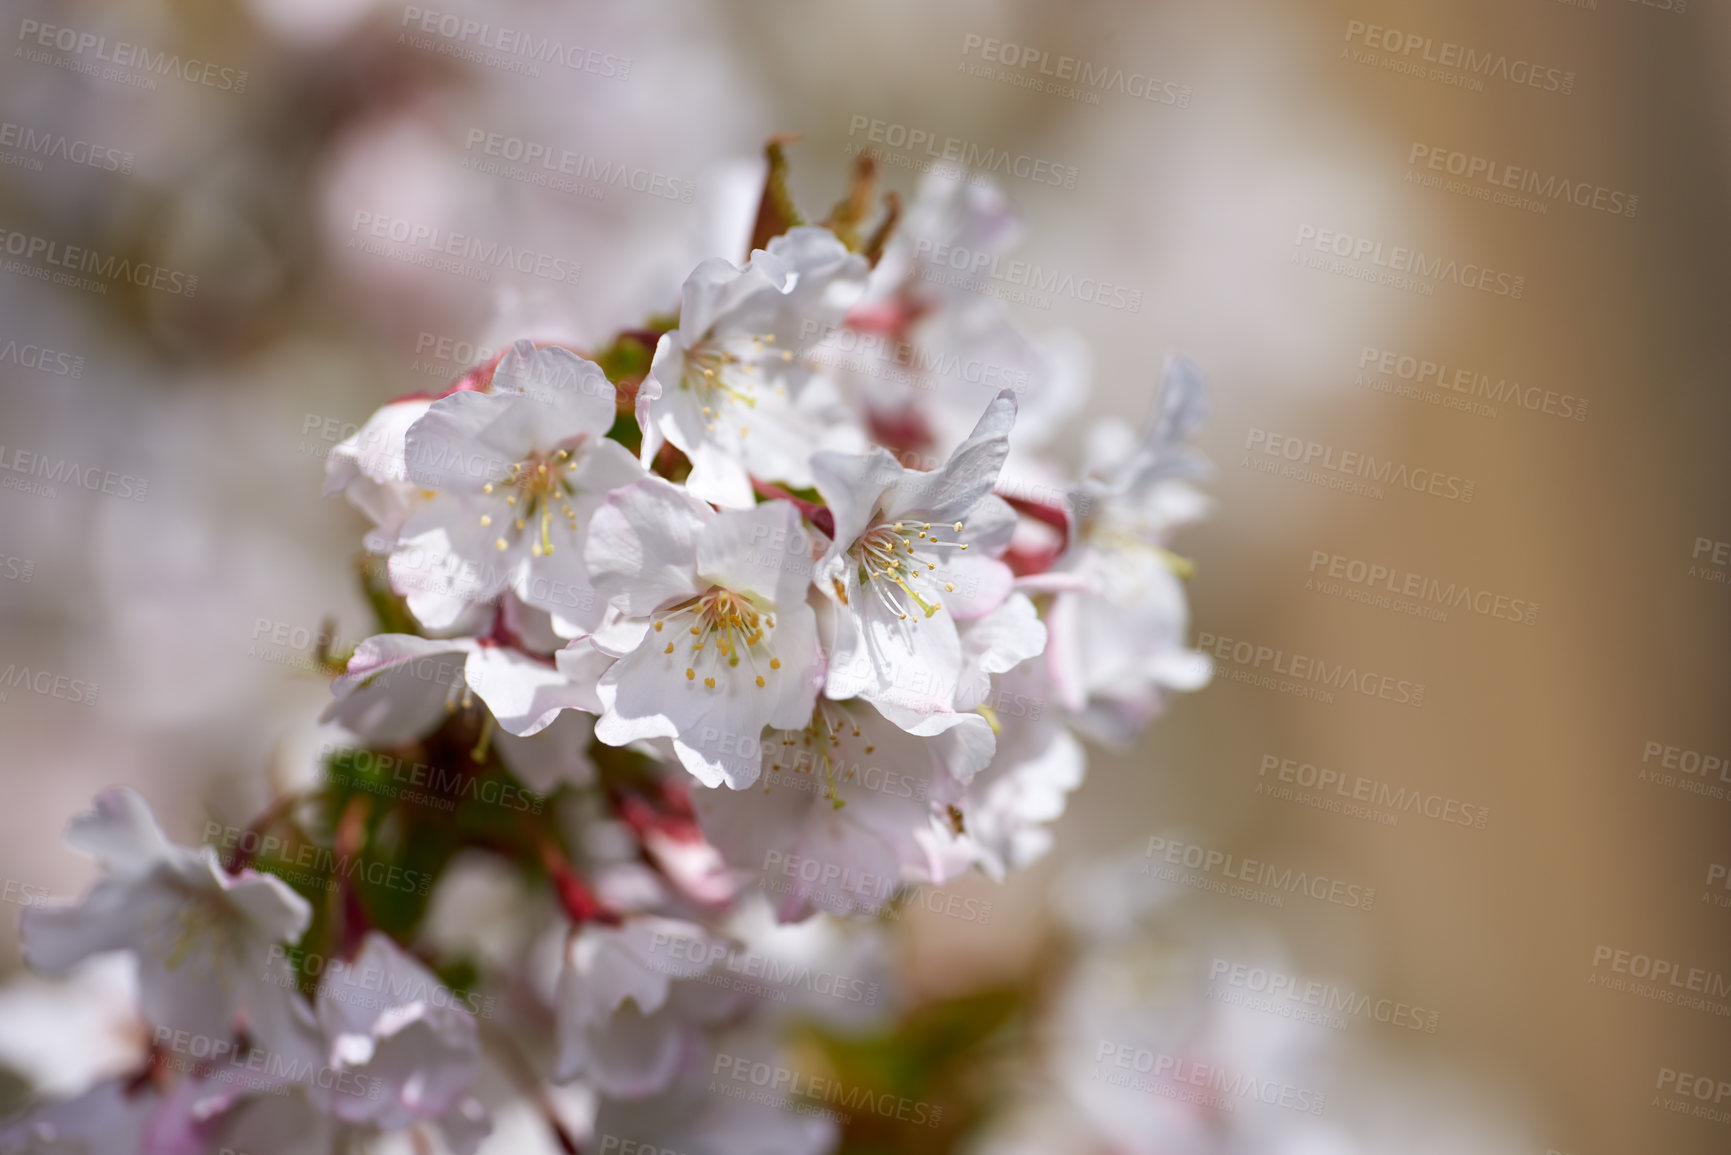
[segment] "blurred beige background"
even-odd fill
[[[0,874],[17,885],[66,894],[86,877],[59,831],[97,786],[125,780],[149,792],[175,835],[194,837],[206,813],[241,816],[264,798],[266,774],[307,749],[326,687],[302,667],[325,614],[351,639],[366,623],[348,571],[360,521],[319,494],[323,453],[380,402],[460,373],[458,348],[526,328],[594,338],[670,300],[706,214],[701,201],[609,188],[601,198],[508,182],[472,168],[485,133],[549,142],[699,188],[713,165],[756,153],[770,132],[797,132],[795,192],[814,207],[834,198],[863,117],[1075,166],[1075,188],[1005,181],[1026,216],[1029,260],[1140,291],[1135,314],[1060,297],[1021,313],[1034,329],[1077,329],[1094,350],[1092,413],[1144,417],[1165,351],[1184,349],[1211,378],[1214,518],[1184,535],[1196,631],[1423,683],[1422,707],[1341,694],[1325,703],[1219,676],[1125,754],[1102,753],[1059,828],[1055,860],[1012,883],[991,926],[921,922],[909,952],[933,987],[1016,973],[1043,936],[1038,897],[1062,860],[1181,830],[1195,843],[1374,886],[1370,913],[1307,902],[1254,910],[1282,930],[1303,970],[1439,1011],[1435,1035],[1355,1025],[1371,1045],[1473,1088],[1472,1109],[1503,1111],[1534,1153],[1715,1152],[1731,1146],[1729,1126],[1652,1105],[1661,1067],[1731,1079],[1731,1019],[1590,984],[1599,947],[1731,974],[1731,910],[1721,905],[1730,801],[1639,778],[1648,745],[1731,756],[1724,698],[1731,588],[1710,554],[1731,536],[1727,488],[1726,160],[1731,154],[1731,14],[1716,2],[1285,3],[1231,0],[1216,4],[506,5],[480,17],[560,30],[630,68],[517,75],[417,46],[408,7],[354,0],[14,5],[0,96],[6,130],[84,143],[84,163],[1,139],[0,228],[198,274],[195,296],[115,285],[102,294],[0,274],[0,443],[149,480],[144,498],[0,489],[2,660],[98,684],[94,705],[12,691],[0,708],[13,791],[0,816]],[[448,277],[355,248],[357,213],[413,219],[582,261],[578,284]],[[1484,830],[1404,814],[1394,826],[1256,793],[1269,755],[1489,809]],[[154,91],[20,55],[32,21],[168,47],[247,75],[244,87],[161,76]],[[1306,589],[1317,552],[1538,604],[1534,626],[1454,607],[1438,621]],[[1271,433],[1472,481],[1471,503],[1394,488],[1373,499],[1251,469]],[[1482,416],[1360,383],[1384,350],[1587,401],[1584,421],[1501,403]],[[1633,217],[1553,200],[1543,213],[1422,184],[1421,158],[1458,152],[1640,198]],[[987,38],[1161,77],[1181,104],[1105,92],[1097,105],[974,74]],[[1325,233],[1523,277],[1520,299],[1433,277],[1417,292],[1314,266]],[[1448,43],[1510,62],[1479,89],[1400,71]],[[5,967],[16,968],[15,919],[0,920]],[[891,161],[885,179],[906,192],[915,177]],[[26,344],[66,356],[30,365]]]

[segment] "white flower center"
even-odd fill
[[[165,911],[150,945],[151,952],[157,956],[168,971],[176,971],[195,956],[208,965],[228,957],[239,958],[241,943],[233,912],[224,904],[210,895],[196,891],[181,891],[182,901]],[[209,966],[209,970],[222,977],[223,973],[221,966]]]
[[[1104,554],[1148,555],[1180,577],[1188,578],[1194,570],[1191,561],[1157,544],[1164,528],[1156,520],[1118,511],[1108,510],[1084,525],[1082,535],[1086,541]]]
[[[758,372],[761,363],[772,358],[789,363],[793,358],[792,351],[774,349],[774,334],[753,337],[707,338],[685,352],[681,387],[692,390],[700,400],[708,431],[714,434],[716,420],[725,414],[740,418],[736,407],[755,408],[763,381]],[[742,440],[749,433],[749,426],[740,423],[738,433]]]
[[[556,509],[572,532],[577,528],[576,517],[567,500],[574,491],[567,474],[578,467],[570,449],[560,449],[548,456],[537,452],[511,465],[505,477],[482,487],[489,496],[500,490],[505,491],[506,529],[495,541],[495,547],[502,553],[525,531],[531,520],[538,520],[539,538],[531,544],[531,552],[535,557],[550,556],[555,550],[550,538],[550,528]],[[482,526],[492,526],[494,519],[492,512],[480,516]]]
[[[780,772],[787,769],[795,773],[809,773],[820,768],[824,774],[825,792],[834,809],[841,809],[846,803],[838,794],[836,772],[838,765],[842,769],[841,782],[854,779],[862,764],[841,756],[844,737],[860,740],[862,733],[857,723],[839,709],[832,712],[830,705],[820,699],[814,708],[811,719],[802,731],[786,730],[780,732],[780,751],[772,754],[771,772]],[[868,743],[863,746],[863,755],[874,754],[876,747]],[[764,793],[770,792],[770,779],[765,777]]]
[[[652,628],[658,633],[671,623],[676,633],[682,626],[689,641],[685,678],[694,682],[704,669],[703,683],[708,690],[717,688],[716,670],[723,664],[729,671],[745,663],[751,668],[757,688],[766,688],[767,676],[782,668],[771,647],[769,633],[775,629],[774,614],[746,595],[718,586],[658,614]],[[679,648],[679,641],[669,640],[663,654],[674,655]]]
[[[862,589],[870,588],[883,604],[904,621],[910,619],[910,607],[922,611],[926,619],[943,608],[941,602],[927,599],[916,586],[923,579],[931,586],[941,551],[949,549],[967,550],[967,543],[939,540],[931,522],[904,519],[891,522],[878,520],[850,547],[849,554],[856,564]],[[957,520],[950,528],[956,533],[962,532],[965,523]],[[835,586],[845,605],[847,598],[838,580]],[[954,592],[954,582],[944,581],[944,591]]]

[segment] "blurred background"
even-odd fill
[[[1731,10],[1703,0],[1124,3],[620,4],[226,0],[33,3],[8,4],[0,122],[0,663],[63,677],[64,693],[6,689],[0,710],[11,790],[0,812],[0,870],[8,895],[76,893],[90,868],[61,844],[63,825],[104,784],[137,785],[176,837],[195,842],[208,816],[244,821],[313,749],[328,685],[312,668],[323,621],[350,642],[369,626],[353,573],[361,518],[319,494],[325,455],[384,400],[443,384],[517,335],[595,341],[675,302],[679,281],[727,220],[723,175],[791,132],[794,194],[813,207],[833,202],[859,147],[876,144],[887,184],[911,194],[930,139],[1040,161],[1062,181],[998,174],[1027,223],[1021,257],[1061,275],[1122,285],[1133,310],[1054,292],[1015,303],[1031,330],[1075,330],[1092,350],[1087,415],[1144,419],[1167,351],[1188,352],[1210,377],[1213,516],[1177,541],[1194,564],[1192,633],[1217,659],[1213,685],[1179,700],[1136,750],[1095,754],[1045,863],[1001,887],[976,877],[957,889],[994,903],[990,922],[914,916],[901,934],[909,983],[934,995],[1025,981],[1061,907],[1108,897],[1061,879],[1083,857],[1180,843],[1315,873],[1376,892],[1371,910],[1292,896],[1280,907],[1213,892],[1186,896],[1189,920],[1263,926],[1300,974],[1433,1014],[1429,1028],[1355,1018],[1326,1077],[1330,1119],[1359,1120],[1399,1151],[1714,1152],[1731,1148],[1731,1116],[1690,1116],[1662,1071],[1731,1080],[1731,769],[1724,680],[1731,601],[1727,161],[1731,155]],[[28,1011],[11,917],[1,920],[0,1062],[53,1084],[58,1018]],[[1388,677],[1406,692],[1316,694],[1295,654]],[[522,267],[426,268],[425,252],[472,241],[534,255]],[[1345,453],[1391,460],[1415,482],[1364,491],[1340,484]],[[462,21],[556,36],[579,50],[539,63]],[[1654,997],[1603,983],[1639,979],[1645,958],[1706,975]],[[95,491],[42,483],[42,461],[101,471]],[[1062,80],[1062,58],[1144,80],[1090,87]],[[539,152],[578,157],[566,174],[519,162]],[[1077,460],[1084,420],[1057,442]]]

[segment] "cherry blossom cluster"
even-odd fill
[[[389,402],[330,456],[326,484],[368,517],[369,589],[386,628],[346,655],[327,715],[375,765],[415,765],[455,809],[350,791],[324,822],[297,818],[331,795],[291,798],[221,848],[171,845],[137,793],[111,790],[71,826],[71,844],[97,860],[102,879],[78,902],[26,911],[22,934],[31,966],[55,974],[103,951],[136,958],[138,1007],[151,1039],[142,1067],[0,1130],[0,1151],[308,1151],[411,1128],[422,1148],[474,1152],[526,1101],[567,1151],[601,1135],[683,1152],[822,1152],[836,1128],[821,1114],[714,1092],[714,1073],[774,1060],[779,1023],[855,1001],[832,978],[816,1011],[728,980],[739,951],[854,958],[860,949],[846,922],[873,924],[913,887],[940,885],[976,868],[998,879],[1040,856],[1086,765],[1078,733],[1123,744],[1159,713],[1168,694],[1205,683],[1209,664],[1186,646],[1185,562],[1168,549],[1173,532],[1206,511],[1192,439],[1206,406],[1198,370],[1169,357],[1144,431],[1106,420],[1087,433],[1082,471],[1066,471],[1048,449],[1085,390],[1087,367],[1072,338],[1024,334],[998,296],[936,256],[1006,253],[1020,238],[1016,217],[994,186],[955,173],[929,176],[910,210],[863,236],[858,195],[819,226],[797,223],[772,172],[748,259],[706,258],[685,279],[676,310],[593,350],[524,338],[441,393]],[[456,858],[415,852],[436,843],[496,856],[538,888],[511,940],[524,948],[459,990],[420,910],[384,924],[345,864],[375,857],[456,886]],[[329,910],[255,848],[292,828],[321,841]],[[507,788],[534,806],[499,804]]]

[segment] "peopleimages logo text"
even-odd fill
[[[483,266],[493,269],[507,269],[560,283],[576,284],[581,277],[582,265],[579,261],[484,239],[476,235],[452,231],[398,217],[357,210],[351,224],[351,232],[423,251],[432,258],[446,257],[471,263],[474,271],[484,272]]]
[[[1155,869],[1155,864],[1160,863],[1288,894],[1303,894],[1317,900],[1366,911],[1373,907],[1376,890],[1346,881],[1250,858],[1245,858],[1223,851],[1154,835],[1147,840],[1142,874],[1157,877],[1168,877]]]
[[[1409,163],[1465,180],[1554,201],[1561,199],[1579,207],[1588,208],[1614,215],[1635,217],[1640,197],[1626,192],[1553,174],[1543,175],[1533,169],[1441,147],[1414,142],[1409,152]]]
[[[1354,450],[1340,450],[1324,443],[1252,427],[1247,432],[1245,452],[1259,451],[1264,457],[1283,459],[1306,469],[1393,487],[1464,503],[1472,502],[1476,486],[1474,481],[1427,468],[1409,468],[1406,464]]]
[[[1277,781],[1324,793],[1331,792],[1341,800],[1365,803],[1398,813],[1420,814],[1426,818],[1482,830],[1488,819],[1488,807],[1466,803],[1452,797],[1422,791],[1331,769],[1274,754],[1264,754],[1260,761],[1259,778],[1266,778],[1272,770]]]
[[[190,298],[197,294],[198,276],[150,263],[98,252],[87,247],[72,245],[32,234],[0,227],[0,253],[29,262],[39,261],[46,265],[165,292]]]
[[[1505,377],[1493,378],[1486,373],[1389,349],[1366,345],[1361,348],[1358,364],[1361,370],[1373,369],[1375,373],[1417,386],[1430,386],[1443,391],[1500,404],[1511,404],[1527,410],[1570,420],[1585,421],[1590,403],[1583,397],[1525,385]]]
[[[1407,274],[1433,282],[1445,282],[1499,296],[1520,299],[1524,296],[1525,276],[1495,270],[1474,262],[1463,262],[1403,246],[1385,246],[1382,241],[1309,225],[1300,225],[1294,244],[1302,248],[1307,244],[1317,252],[1357,263],[1368,262],[1368,273]]]
[[[1139,313],[1143,297],[1143,291],[1088,276],[1078,278],[1073,274],[1043,267],[1037,263],[1006,257],[998,253],[938,242],[923,238],[915,242],[914,257],[925,279],[948,283],[941,274],[932,275],[933,271],[945,269],[964,274],[976,285],[989,280],[1130,313]]]
[[[1284,1000],[1319,1009],[1328,1014],[1367,1019],[1424,1033],[1436,1033],[1440,1012],[1389,998],[1375,999],[1362,992],[1258,966],[1254,966],[1216,957],[1211,962],[1209,976],[1211,984],[1222,979],[1227,986],[1275,1000]]]
[[[1104,65],[1061,54],[1054,58],[1049,51],[970,33],[964,36],[962,56],[967,57],[978,51],[980,59],[1096,91],[1112,91],[1134,98],[1186,109],[1190,103],[1193,91],[1189,85],[1162,79],[1148,73]]]
[[[0,474],[15,474],[33,480],[22,485],[9,475],[0,480],[7,488],[25,489],[50,498],[57,495],[56,485],[66,485],[127,500],[141,501],[148,495],[148,479],[108,470],[34,452],[0,445]]]
[[[1197,650],[1225,665],[1217,671],[1228,678],[1232,668],[1253,673],[1267,672],[1271,675],[1292,679],[1296,683],[1353,692],[1402,705],[1421,707],[1425,696],[1425,684],[1356,668],[1342,663],[1331,663],[1319,658],[1202,631],[1197,635]]]
[[[1393,595],[1448,609],[1463,608],[1481,616],[1532,626],[1537,624],[1538,603],[1461,582],[1448,582],[1383,564],[1312,549],[1306,588],[1316,587],[1324,592],[1335,592],[1325,585],[1316,585],[1326,580],[1361,588],[1369,596]]]
[[[941,136],[934,131],[855,114],[850,120],[849,139],[863,135],[865,144],[849,145],[850,153],[863,152],[875,145],[916,154],[933,161],[951,163],[967,170],[974,176],[993,173],[1069,189],[1077,187],[1078,170],[1075,166],[1059,164],[1043,159],[982,145],[952,136]]]
[[[187,82],[224,91],[244,93],[249,79],[248,72],[193,58],[183,58],[177,53],[153,50],[146,46],[68,27],[26,18],[21,20],[17,39],[30,48],[49,49],[123,68],[158,76],[174,76]]]
[[[134,155],[116,148],[74,138],[49,130],[40,130],[6,120],[0,120],[0,148],[17,150],[31,160],[56,159],[105,171],[129,174],[133,171]]]
[[[527,63],[558,64],[570,70],[588,73],[606,79],[629,80],[632,58],[563,42],[558,39],[460,16],[456,14],[411,5],[403,8],[401,27],[441,38],[453,44],[470,45]]]
[[[1564,95],[1572,94],[1575,78],[1574,72],[1488,50],[1482,50],[1429,36],[1351,19],[1346,23],[1345,42],[1411,62],[1433,65],[1481,79],[1500,79],[1516,85]]]

